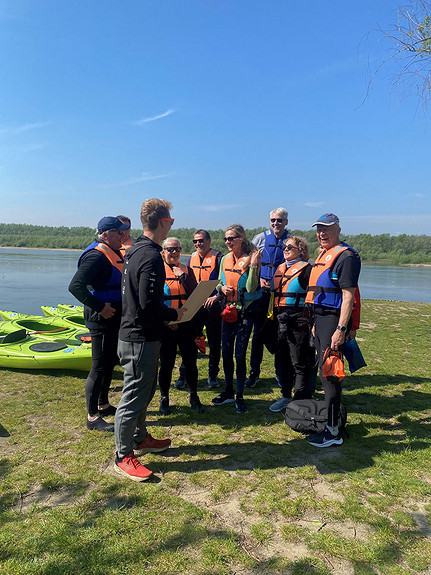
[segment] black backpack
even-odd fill
[[[295,431],[307,434],[320,432],[324,430],[327,423],[327,409],[323,400],[304,399],[291,401],[286,407],[285,418],[286,424]],[[345,408],[341,403],[339,412],[338,425],[340,433],[347,435],[345,428],[346,426],[347,413]]]

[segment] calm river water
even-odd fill
[[[68,292],[68,285],[76,269],[79,252],[50,250],[0,248],[0,309],[32,314],[41,314],[40,305],[54,306],[59,303],[76,304],[80,303]],[[363,265],[360,280],[361,295],[363,299],[393,300],[431,303],[431,267],[385,266]]]

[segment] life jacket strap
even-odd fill
[[[309,292],[313,292],[313,298],[314,298],[318,295],[324,293],[341,293],[341,290],[337,288],[333,287],[313,286],[308,286],[307,291]]]
[[[243,271],[242,270],[234,269],[227,269],[226,267],[225,271],[236,273],[240,275],[242,275]]]

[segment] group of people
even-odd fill
[[[84,317],[92,339],[92,367],[86,381],[87,428],[101,431],[114,431],[117,451],[114,467],[117,472],[138,482],[147,479],[153,474],[136,459],[145,453],[162,451],[170,447],[170,439],[154,439],[146,429],[146,411],[160,383],[160,414],[170,414],[169,392],[178,348],[182,359],[180,375],[174,386],[181,388],[188,384],[190,408],[199,412],[205,411],[198,395],[197,342],[201,342],[204,325],[209,345],[208,388],[218,388],[219,363],[222,358],[225,387],[211,402],[216,406],[233,403],[239,414],[248,412],[243,388],[255,386],[259,379],[264,343],[271,337],[275,374],[283,396],[269,407],[274,413],[283,410],[292,399],[311,398],[315,387],[317,364],[321,369],[326,349],[340,350],[350,329],[360,268],[360,258],[356,251],[341,241],[339,219],[333,214],[325,214],[314,223],[320,248],[314,265],[310,265],[307,242],[301,237],[291,236],[287,229],[288,217],[285,208],[278,208],[270,212],[270,229],[248,240],[244,228],[237,223],[225,229],[226,256],[211,248],[211,237],[205,229],[196,230],[193,239],[195,250],[185,265],[179,262],[183,246],[177,238],[168,236],[174,220],[171,216],[172,205],[166,200],[148,199],[141,206],[142,235],[134,241],[130,241],[130,219],[123,216],[102,218],[98,224],[96,241],[85,249],[79,260],[77,271],[69,286],[71,293],[84,304]],[[321,447],[341,444],[343,440],[337,425],[341,393],[340,383],[325,380],[320,370],[329,420],[324,431],[308,438],[309,444]],[[187,300],[199,282],[218,278],[217,287],[191,321],[181,321],[187,310]],[[123,392],[118,407],[110,405],[108,395],[113,370],[118,360],[124,370]],[[247,378],[246,351],[253,330],[249,374]],[[115,414],[114,424],[108,423],[103,417]]]

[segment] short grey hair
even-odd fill
[[[271,214],[275,213],[281,217],[282,218],[287,220],[288,218],[288,213],[286,209],[282,207],[280,207],[273,210],[271,210],[270,215],[271,218]]]
[[[177,241],[181,248],[182,247],[181,242],[178,238],[174,237],[169,237],[165,239],[162,244],[162,249],[165,249],[169,241]]]

